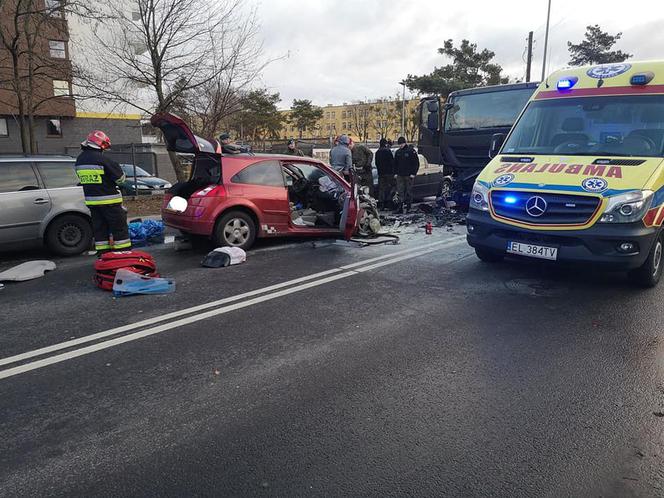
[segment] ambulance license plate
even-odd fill
[[[507,245],[507,253],[536,258],[550,260],[557,260],[558,248],[542,246],[518,242],[510,241]]]
[[[161,189],[155,189],[151,191],[151,195],[159,195],[164,194],[165,190]]]

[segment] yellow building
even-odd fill
[[[373,101],[338,105],[329,105],[322,107],[323,113],[323,118],[319,120],[313,128],[302,130],[302,138],[308,139],[334,137],[341,134],[349,135],[354,141],[377,141],[381,138],[392,138],[395,142],[401,131],[402,100],[392,99],[382,99]],[[417,136],[417,110],[420,99],[408,99],[405,103],[405,136],[410,141],[415,141]],[[298,138],[300,134],[298,128],[287,120],[291,110],[282,111],[286,120],[281,132],[281,138]]]

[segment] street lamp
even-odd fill
[[[542,68],[542,76],[541,81],[544,81],[546,76],[546,64],[548,44],[549,30],[550,18],[551,4],[551,0],[549,0],[548,3],[547,19],[546,24],[544,51],[543,61]]]
[[[403,86],[402,99],[402,103],[401,124],[401,129],[400,136],[405,136],[405,96],[406,84],[405,80],[402,80],[399,84]]]

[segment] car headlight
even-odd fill
[[[140,184],[135,185],[138,190],[144,190],[151,189],[151,187],[147,185],[138,183]]]
[[[602,223],[629,223],[638,221],[642,219],[652,203],[653,196],[653,192],[649,190],[633,191],[618,195],[608,197],[608,202],[603,214],[598,222]]]
[[[163,186],[163,188],[167,189],[172,187],[172,184],[170,183],[165,183]]]
[[[489,209],[488,199],[489,193],[489,188],[485,186],[478,182],[476,182],[473,187],[470,199],[470,207],[476,209],[484,211],[488,211]]]

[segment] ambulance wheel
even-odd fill
[[[497,252],[479,248],[475,248],[475,252],[477,257],[482,261],[488,263],[497,263],[503,261],[504,255]]]
[[[224,246],[238,247],[244,250],[248,250],[254,243],[257,235],[256,224],[250,215],[243,211],[230,211],[219,218],[216,224],[213,236],[213,240],[217,247]]]
[[[77,255],[91,248],[93,236],[91,222],[83,216],[72,214],[65,214],[54,219],[47,228],[44,237],[45,244],[51,252],[61,256],[70,256]]]
[[[657,285],[661,277],[664,265],[662,258],[664,246],[662,233],[661,233],[654,243],[644,264],[640,267],[630,272],[629,277],[631,281],[640,286],[646,288],[651,288]]]

